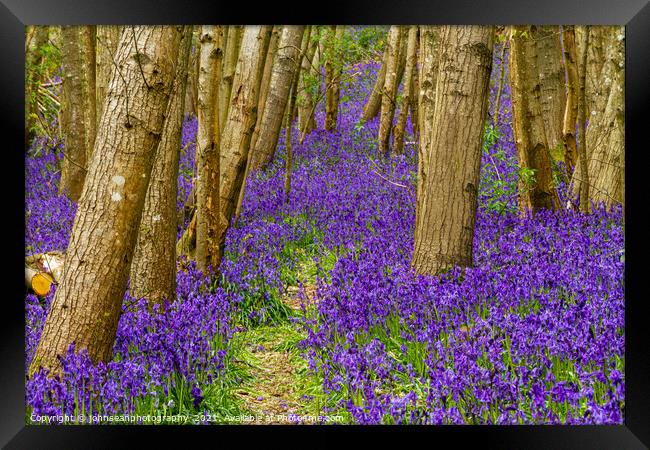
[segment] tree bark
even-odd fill
[[[198,38],[201,28],[200,26],[194,26],[192,34],[192,46],[189,63],[187,79],[186,96],[183,109],[185,114],[191,115],[196,117],[198,114],[197,108],[198,96],[198,76],[200,60],[199,53],[200,42],[198,42]]]
[[[49,371],[48,376],[59,375],[62,369],[58,356],[64,356],[73,342],[77,351],[86,350],[92,361],[108,361],[111,357],[131,260],[136,241],[138,224],[141,216],[155,152],[162,133],[164,117],[169,101],[181,33],[178,27],[128,27],[122,34],[116,56],[116,62],[119,69],[111,79],[92,159],[89,166],[87,181],[80,198],[66,257],[66,267],[49,312],[29,372],[31,376],[40,366]]]
[[[196,182],[197,190],[196,252],[195,257],[199,269],[206,273],[209,267],[216,271],[220,263],[221,254],[219,245],[220,213],[219,195],[220,185],[220,152],[219,93],[223,55],[224,26],[202,26],[200,37],[200,65],[198,83],[198,119],[197,142],[197,178]]]
[[[182,35],[171,96],[165,118],[161,139],[157,149],[148,187],[130,274],[130,291],[133,297],[138,298],[146,297],[151,305],[167,300],[171,301],[175,300],[176,278],[176,206],[178,173],[183,117],[183,110],[192,37],[192,26],[185,26]]]
[[[25,97],[25,150],[29,147],[34,136],[33,130],[34,122],[34,117],[38,112],[36,98],[40,84],[40,67],[43,61],[42,48],[48,42],[49,34],[49,27],[45,26],[31,26],[27,28],[28,35],[26,41],[26,57],[25,66],[26,70]]]
[[[219,237],[220,247],[222,254],[225,240],[225,236],[235,209],[238,196],[242,187],[245,174],[246,164],[253,132],[256,122],[258,99],[264,66],[264,62],[271,36],[271,26],[247,26],[244,31],[240,53],[233,83],[233,92],[229,114],[221,141],[221,171],[220,196],[221,224]]]
[[[100,122],[106,96],[112,73],[116,69],[114,61],[115,54],[122,30],[121,27],[113,25],[98,25],[96,31],[96,47],[97,51],[96,58],[96,114],[97,122]]]
[[[364,123],[372,119],[379,113],[381,106],[382,94],[385,81],[386,70],[390,51],[390,47],[388,44],[388,39],[390,36],[390,31],[389,31],[386,44],[384,49],[381,66],[369,97],[364,107],[361,119]]]
[[[314,77],[314,72],[312,68],[316,61],[316,53],[320,36],[318,27],[313,25],[310,34],[306,54],[302,61],[301,75],[299,79],[297,103],[298,107],[299,129],[301,134],[309,134],[316,126],[315,118],[313,112],[313,107],[316,100],[315,90],[317,89],[316,82],[318,78]]]
[[[292,79],[294,75],[301,67],[297,65],[300,57],[300,48],[305,26],[286,26],[282,29],[277,54],[273,64],[268,92],[261,119],[258,123],[257,129],[259,132],[251,155],[252,169],[257,170],[264,168],[272,161],[274,155],[282,125],[284,113],[287,106]]]
[[[476,213],[483,134],[487,114],[494,34],[494,26],[442,26],[440,32],[440,51],[436,93],[430,146],[424,149],[424,163],[430,176],[417,181],[424,184],[418,191],[421,196],[421,223],[416,224],[414,249],[412,265],[416,273],[434,275],[456,265],[467,266],[472,265],[472,251]]]
[[[565,159],[566,171],[570,179],[577,162],[576,130],[578,103],[578,69],[575,38],[575,31],[573,25],[563,27],[564,58],[565,62],[567,83],[567,98],[563,121],[563,138],[565,153]]]
[[[219,122],[221,125],[221,133],[223,133],[223,129],[228,113],[233,80],[240,48],[243,31],[243,26],[227,26],[227,42],[223,62],[222,80],[219,89]]]
[[[414,137],[416,141],[419,131],[419,93],[420,89],[419,74],[417,59],[417,55],[420,44],[420,32],[419,27],[417,27],[416,38],[416,54],[414,66],[413,68],[411,98],[410,106],[411,118],[411,123]]]
[[[400,112],[394,133],[394,141],[393,146],[396,154],[402,154],[404,145],[404,134],[408,113],[413,95],[413,75],[416,63],[417,26],[411,26],[408,31],[408,41],[406,53],[407,57],[405,72],[404,77],[405,81],[400,108]]]
[[[303,59],[305,57],[309,43],[309,36],[312,30],[308,28],[303,31],[303,37],[299,56],[298,57],[297,66],[294,71],[291,82],[289,101],[287,108],[287,112],[288,122],[285,130],[286,134],[286,147],[285,170],[285,179],[284,188],[285,200],[288,204],[290,194],[293,159],[292,150],[292,143],[293,121],[297,97],[298,82],[300,75]]]
[[[94,97],[95,69],[94,46],[91,45],[92,32],[91,27],[81,26],[63,26],[62,31],[63,42],[62,53],[63,83],[63,103],[62,126],[65,148],[60,187],[60,193],[67,193],[71,200],[78,201],[83,187],[87,169],[87,162],[90,156],[94,144],[96,125],[96,109]]]
[[[387,43],[389,53],[388,58],[384,83],[381,102],[381,110],[378,143],[379,153],[387,157],[390,152],[389,139],[396,106],[397,89],[398,87],[397,73],[399,62],[399,50],[401,46],[402,31],[400,26],[392,26],[389,32]]]
[[[326,43],[326,60],[325,64],[326,82],[326,105],[325,130],[332,131],[336,129],[338,117],[338,110],[340,99],[340,80],[342,73],[342,63],[340,60],[341,55],[338,49],[344,32],[344,26],[330,26],[327,36]]]
[[[574,171],[572,194],[583,196],[584,185],[588,186],[588,199],[596,204],[603,202],[608,209],[620,203],[624,205],[624,58],[624,30],[620,27],[603,27],[589,26],[589,39],[588,52],[591,53],[592,31],[601,38],[597,43],[605,53],[605,61],[601,68],[601,91],[607,96],[605,102],[593,101],[592,110],[587,122],[585,135],[586,143],[587,175],[582,172],[583,163],[580,157]],[[585,83],[586,96],[588,96],[589,65],[587,61],[587,71]],[[589,99],[587,98],[586,114],[589,112]]]
[[[513,118],[513,128],[520,169],[519,186],[519,206],[522,214],[529,210],[534,213],[541,208],[554,209],[560,206],[553,182],[550,157],[540,100],[541,90],[537,53],[537,44],[534,27],[514,27],[514,34],[511,40],[510,63],[510,76]],[[524,170],[533,170],[532,175],[525,176]],[[528,36],[523,35],[527,31]]]
[[[562,136],[563,122],[566,100],[566,92],[564,76],[565,72],[563,61],[559,26],[545,26],[536,28],[532,36],[537,42],[537,51],[540,85],[540,100],[543,120],[545,125],[546,139],[550,149],[562,148],[563,144]]]
[[[420,225],[422,216],[421,209],[421,202],[424,197],[422,190],[427,183],[428,168],[425,159],[425,149],[430,149],[432,136],[437,83],[439,60],[439,40],[440,26],[420,26],[420,56],[421,66],[420,88],[418,96],[419,111],[418,116],[420,133],[418,151],[418,170],[416,192],[416,230]]]
[[[583,169],[581,174],[579,191],[580,195],[580,211],[588,213],[590,209],[589,198],[589,172],[587,162],[586,137],[586,110],[587,106],[586,95],[586,88],[587,58],[589,43],[590,27],[585,25],[584,32],[584,43],[582,47],[580,58],[581,64],[579,101],[578,106],[578,130],[579,135],[578,150],[578,155]]]
[[[499,122],[499,116],[501,96],[503,88],[505,75],[506,53],[507,46],[509,42],[509,31],[507,28],[503,33],[508,37],[504,42],[501,49],[500,58],[499,68],[500,72],[499,79],[496,96],[495,97],[495,102],[493,120],[493,124],[496,126]]]

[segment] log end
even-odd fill
[[[52,277],[48,273],[41,272],[33,276],[31,282],[31,287],[34,292],[37,296],[42,297],[46,296],[50,291],[53,281]]]

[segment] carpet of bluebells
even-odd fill
[[[497,125],[486,130],[472,268],[455,268],[437,277],[416,276],[409,266],[413,248],[417,150],[409,120],[404,153],[386,161],[376,155],[378,117],[362,125],[357,122],[380,65],[366,62],[350,68],[344,84],[337,132],[322,131],[324,111],[317,109],[318,128],[299,145],[295,136],[292,192],[287,203],[283,201],[284,132],[281,136],[276,159],[266,171],[251,174],[239,222],[228,231],[219,283],[212,283],[189,262],[180,261],[176,301],[150,313],[144,301],[125,296],[112,362],[92,365],[86,356],[71,349],[64,361],[64,377],[49,380],[42,371],[26,381],[27,415],[81,415],[213,413],[236,349],[231,346],[234,334],[248,327],[290,320],[307,337],[299,344],[314,380],[321,385],[325,412],[342,414],[352,423],[485,424],[622,423],[624,410],[624,232],[620,209],[609,212],[598,208],[592,213],[542,211],[535,217],[520,217],[516,208],[518,170],[512,133],[509,88],[505,84]],[[62,146],[54,140],[39,137],[26,157],[26,254],[67,248],[76,205],[57,193]],[[303,313],[295,316],[280,300],[295,279],[301,248],[312,248],[317,269],[315,306],[303,306]],[[178,203],[179,213],[191,189],[197,120],[188,117],[183,130]],[[26,295],[26,369],[32,357],[53,296],[52,292],[44,299]],[[490,99],[494,101],[500,65],[496,50]],[[560,162],[557,179],[560,196],[566,197]]]

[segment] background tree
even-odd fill
[[[406,53],[407,57],[404,79],[405,80],[400,107],[400,112],[394,133],[394,143],[393,145],[395,153],[402,154],[404,143],[404,133],[408,114],[411,104],[411,100],[414,95],[414,88],[413,84],[414,78],[413,74],[416,72],[416,49],[418,30],[417,26],[411,26],[408,30],[408,41]],[[412,123],[414,119],[412,115]]]
[[[536,26],[526,27],[513,27],[509,65],[513,118],[513,128],[520,170],[518,187],[519,191],[519,206],[522,214],[531,209],[533,213],[542,208],[553,209],[559,207],[559,201],[553,182],[550,156],[540,99],[541,90],[538,60],[539,33]]]
[[[67,252],[63,277],[52,303],[29,370],[30,375],[43,366],[52,376],[61,373],[61,363],[58,357],[66,354],[71,344],[75,344],[75,351],[86,350],[93,362],[110,360],[132,257],[154,157],[163,129],[164,114],[168,106],[181,34],[179,27],[146,27],[127,27],[122,33],[116,57],[118,67],[111,79],[93,156],[89,166],[86,183],[80,199]]]
[[[274,59],[269,88],[261,120],[258,124],[259,133],[251,156],[253,169],[259,169],[267,166],[271,161],[274,155],[282,125],[284,112],[287,106],[291,84],[294,74],[301,68],[298,64],[302,39],[306,26],[284,26],[281,33],[276,58]]]
[[[49,27],[45,26],[31,26],[26,28],[26,56],[25,67],[26,71],[25,90],[25,148],[29,147],[34,135],[33,131],[35,119],[37,119],[37,95],[41,80],[43,60],[44,47],[48,41],[49,35]]]
[[[62,31],[62,55],[63,85],[62,128],[65,148],[60,187],[60,193],[66,193],[74,201],[78,201],[83,187],[87,169],[87,164],[94,144],[96,124],[95,85],[95,48],[92,42],[94,34],[91,26],[63,26]]]
[[[564,62],[565,60],[567,87],[567,97],[563,121],[563,144],[565,151],[565,163],[568,176],[571,177],[577,162],[576,130],[578,105],[578,67],[576,49],[574,25],[563,26]]]
[[[219,122],[221,125],[221,132],[223,132],[223,127],[227,118],[230,101],[230,97],[232,89],[232,85],[243,34],[243,26],[237,25],[227,27],[227,41],[223,61],[222,80],[219,89]]]
[[[399,83],[397,74],[400,56],[399,51],[403,34],[400,26],[391,26],[387,40],[388,54],[387,64],[381,102],[381,109],[378,144],[379,153],[385,156],[389,154],[389,142],[397,99],[397,91]]]
[[[330,26],[326,33],[325,44],[325,69],[326,91],[326,103],[325,108],[326,112],[325,123],[325,129],[329,131],[336,129],[338,114],[338,109],[340,98],[340,82],[342,71],[341,50],[340,52],[341,41],[345,30],[343,26]]]
[[[567,95],[565,83],[565,68],[563,62],[562,46],[560,40],[560,26],[542,26],[536,28],[535,37],[537,45],[537,62],[539,70],[540,99],[541,109],[547,141],[549,149],[563,149],[562,131],[563,127],[563,119]]]
[[[445,26],[440,28],[440,48],[436,95],[433,115],[432,136],[428,147],[423,150],[426,177],[418,179],[420,200],[420,219],[416,224],[412,266],[418,274],[436,274],[455,265],[471,266],[483,134],[486,121],[494,34],[494,28],[489,26]]]
[[[192,42],[193,26],[185,26],[182,35],[171,96],[165,117],[161,139],[156,151],[146,196],[130,273],[130,292],[133,297],[138,298],[146,297],[151,304],[160,302],[165,299],[173,301],[175,297],[176,277],[176,207],[178,174],[185,95],[189,58]]]
[[[320,28],[317,26],[311,26],[310,34],[307,48],[307,52],[302,60],[302,66],[299,79],[297,103],[299,122],[299,129],[301,133],[307,134],[316,128],[316,124],[314,114],[314,105],[317,93],[320,77],[317,69],[319,64],[317,51],[320,38]]]

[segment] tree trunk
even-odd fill
[[[221,133],[223,133],[223,129],[228,113],[233,80],[240,48],[243,31],[243,26],[227,26],[227,43],[225,49],[223,64],[222,79],[220,86],[219,99],[219,122],[221,125]]]
[[[189,63],[187,79],[186,96],[183,109],[185,114],[196,116],[198,115],[197,107],[198,97],[198,76],[200,60],[199,53],[200,42],[198,42],[198,38],[201,28],[200,26],[194,26],[192,34],[192,46]]]
[[[500,72],[498,85],[496,94],[495,98],[495,102],[493,120],[493,124],[496,126],[499,122],[499,116],[501,96],[503,88],[505,75],[506,53],[507,46],[509,42],[509,37],[504,41],[502,46],[500,55],[499,64],[499,68]],[[506,36],[509,36],[509,31],[507,29],[503,31]]]
[[[286,128],[286,147],[285,170],[285,181],[284,185],[285,201],[288,202],[290,194],[293,159],[292,154],[292,142],[293,122],[297,96],[298,82],[301,71],[302,63],[307,51],[311,29],[307,27],[304,32],[297,66],[294,71],[291,82],[289,100],[287,107],[287,112],[288,122]]]
[[[223,55],[224,26],[202,26],[200,37],[200,65],[198,83],[198,120],[196,165],[197,169],[197,192],[196,253],[195,258],[199,269],[206,273],[211,266],[214,271],[218,268],[221,256],[219,244],[220,214],[219,194],[220,184],[220,152],[219,93]]]
[[[301,73],[299,79],[297,103],[298,107],[299,129],[301,134],[309,134],[316,126],[315,118],[313,112],[313,107],[316,100],[317,78],[313,76],[312,66],[316,63],[316,52],[319,40],[319,30],[316,25],[311,27],[306,56],[303,59]]]
[[[541,89],[537,53],[537,42],[534,36],[534,31],[527,27],[514,27],[513,36],[511,40],[510,63],[509,67],[512,98],[513,128],[520,169],[519,187],[519,205],[522,215],[529,209],[534,213],[541,208],[553,209],[558,207],[559,201],[553,183],[550,158],[540,100]],[[530,36],[521,35],[527,31]]]
[[[425,197],[421,190],[427,183],[428,166],[425,161],[425,149],[430,149],[433,130],[433,126],[439,59],[439,40],[440,26],[420,26],[420,55],[421,67],[420,88],[418,96],[419,111],[418,116],[420,133],[418,151],[418,167],[416,201],[416,230],[420,225],[422,216],[421,211],[421,200]]]
[[[575,31],[573,25],[563,27],[564,58],[565,62],[567,83],[567,98],[563,121],[563,138],[565,153],[565,159],[566,171],[569,178],[571,177],[577,162],[576,131],[578,103],[578,69],[575,38]]]
[[[114,59],[122,28],[114,25],[98,25],[96,32],[96,46],[97,50],[96,61],[96,114],[97,122],[100,122],[103,111],[104,102],[107,95],[108,86],[110,82],[111,76],[116,67],[115,66]]]
[[[404,134],[408,113],[413,95],[413,86],[412,84],[416,61],[417,26],[411,26],[408,31],[407,58],[406,67],[404,77],[405,81],[400,108],[400,112],[394,134],[394,150],[397,155],[403,153],[404,139]]]
[[[411,95],[410,109],[411,117],[411,122],[414,139],[416,140],[419,132],[419,117],[418,113],[419,97],[420,86],[419,81],[419,72],[417,60],[417,55],[419,46],[420,34],[419,27],[417,27],[416,38],[416,53],[415,62],[413,68]]]
[[[89,166],[86,184],[79,201],[66,258],[66,267],[49,312],[29,372],[31,376],[40,366],[49,371],[49,376],[60,374],[62,369],[58,356],[64,356],[73,342],[77,351],[86,350],[92,361],[108,361],[111,357],[131,260],[136,241],[138,225],[142,212],[156,148],[162,134],[164,117],[169,101],[181,33],[178,27],[144,27],[128,27],[122,34],[116,55],[117,69],[111,79],[92,159]]]
[[[338,116],[338,108],[340,100],[340,80],[342,73],[342,63],[340,60],[341,55],[338,49],[344,32],[344,26],[330,26],[328,32],[326,42],[326,60],[325,64],[326,82],[326,107],[325,130],[332,131],[336,129]]]
[[[321,64],[323,56],[323,37],[322,28],[317,28],[318,36],[317,42],[315,42],[315,52],[309,72],[309,76],[312,83],[312,103],[310,111],[307,113],[310,123],[314,126],[310,130],[309,126],[305,129],[301,128],[299,139],[299,143],[302,144],[306,136],[318,126],[315,119],[315,111],[318,104],[322,99],[321,72]]]
[[[252,169],[257,170],[264,168],[272,161],[274,155],[282,125],[284,113],[287,105],[293,75],[301,68],[297,66],[300,55],[300,48],[305,28],[304,26],[285,26],[282,30],[277,54],[273,64],[273,68],[270,79],[270,83],[265,105],[257,129],[259,131],[251,157]]]
[[[171,96],[165,118],[161,139],[157,149],[148,187],[130,274],[130,291],[133,297],[138,298],[146,297],[151,305],[162,302],[165,298],[170,301],[175,300],[176,277],[176,206],[178,173],[183,117],[183,110],[187,80],[188,64],[192,38],[192,26],[184,26]]]
[[[242,187],[245,174],[246,164],[253,132],[256,122],[258,99],[264,66],[264,62],[271,36],[271,26],[247,26],[244,30],[240,53],[233,83],[233,92],[228,119],[225,125],[221,143],[221,169],[220,198],[221,220],[219,243],[222,253],[225,240],[225,236],[235,209],[237,200]]]
[[[396,104],[397,90],[398,86],[397,73],[399,62],[399,50],[401,46],[402,31],[400,26],[392,26],[389,32],[387,43],[389,53],[388,58],[384,84],[382,93],[380,123],[379,131],[378,144],[379,153],[387,157],[390,152],[389,141]]]
[[[417,181],[424,184],[418,191],[421,196],[421,223],[416,224],[412,266],[418,274],[434,275],[456,265],[467,266],[472,265],[472,252],[482,149],[482,141],[487,114],[494,34],[494,26],[442,26],[440,32],[440,51],[436,93],[430,146],[423,150],[427,177]]]
[[[381,107],[382,94],[385,81],[386,70],[390,51],[390,47],[387,41],[383,54],[381,66],[376,79],[375,83],[368,99],[364,106],[361,121],[366,122],[377,116]],[[390,32],[388,34],[390,37]]]
[[[586,88],[587,58],[589,43],[590,27],[585,25],[584,34],[584,43],[582,47],[580,58],[581,64],[581,71],[579,80],[580,86],[578,109],[578,130],[579,135],[578,150],[578,155],[583,169],[581,174],[579,191],[580,195],[580,211],[588,213],[590,208],[589,199],[589,173],[587,161],[586,138],[586,109],[587,105],[585,92]]]
[[[585,132],[586,146],[587,174],[582,173],[583,161],[579,159],[573,177],[573,195],[579,194],[583,199],[584,185],[588,185],[588,198],[596,204],[603,202],[607,208],[624,202],[624,58],[624,30],[620,27],[593,27],[589,26],[589,41],[588,50],[591,54],[592,30],[601,39],[596,43],[604,48],[606,62],[602,65],[601,92],[607,95],[605,102],[594,101]],[[585,91],[589,85],[589,71],[586,72]],[[587,70],[591,67],[587,61]],[[590,100],[586,98],[587,106]],[[589,112],[588,105],[585,112]]]
[[[63,26],[62,31],[63,38],[62,57],[63,79],[63,104],[62,125],[65,149],[60,186],[60,193],[67,192],[70,198],[75,202],[79,200],[84,183],[87,169],[87,163],[94,144],[96,125],[96,108],[94,99],[95,67],[94,48],[91,44],[92,27],[80,26]]]
[[[34,136],[33,130],[34,122],[34,115],[38,114],[37,107],[37,95],[40,84],[40,67],[43,61],[42,48],[48,41],[49,35],[49,27],[45,26],[31,26],[26,28],[30,34],[27,39],[25,69],[26,80],[25,85],[25,150],[29,147]]]
[[[540,100],[543,120],[545,125],[546,139],[550,149],[563,148],[562,132],[563,126],[563,119],[566,101],[566,93],[561,43],[559,26],[543,26],[536,29],[532,36],[537,42],[537,51],[540,85]]]

